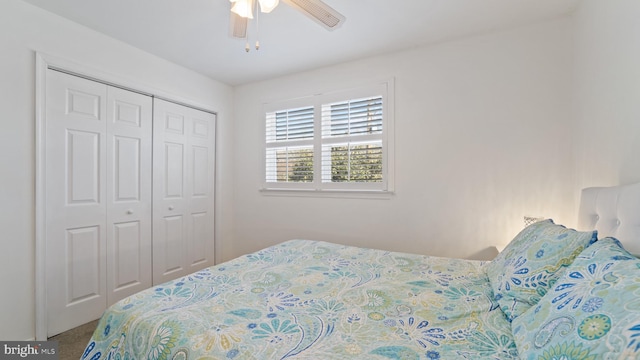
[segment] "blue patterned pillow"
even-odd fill
[[[563,275],[537,305],[531,308],[512,322],[513,336],[522,359],[601,359],[605,358],[618,359],[640,359],[640,260],[629,254],[615,238],[605,238],[584,250],[566,270]]]
[[[486,270],[494,292],[495,299],[510,322],[535,304],[540,300],[561,274],[562,270],[572,263],[573,259],[597,239],[597,231],[581,232],[558,225],[549,219],[532,224],[520,232],[494,260],[486,265]]]

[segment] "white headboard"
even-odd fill
[[[578,230],[598,230],[598,239],[610,236],[614,237],[621,241],[626,249],[633,254],[640,254],[640,183],[635,184],[611,187],[596,187],[586,188],[582,190],[578,219]]]

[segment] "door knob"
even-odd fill
[[[130,215],[134,213],[135,212],[131,209],[129,209],[125,212]]]
[[[170,206],[169,205],[168,210],[174,210],[174,206]]]

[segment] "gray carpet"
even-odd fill
[[[47,339],[53,341],[59,341],[58,346],[59,360],[79,360],[81,357],[98,323],[98,319],[89,323],[67,331]]]

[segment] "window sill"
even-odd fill
[[[269,196],[280,196],[303,197],[334,198],[365,199],[378,199],[387,200],[392,198],[396,194],[392,191],[380,190],[354,190],[348,189],[344,190],[332,189],[325,189],[321,190],[311,189],[292,189],[270,188],[263,188],[259,190],[262,195]]]

